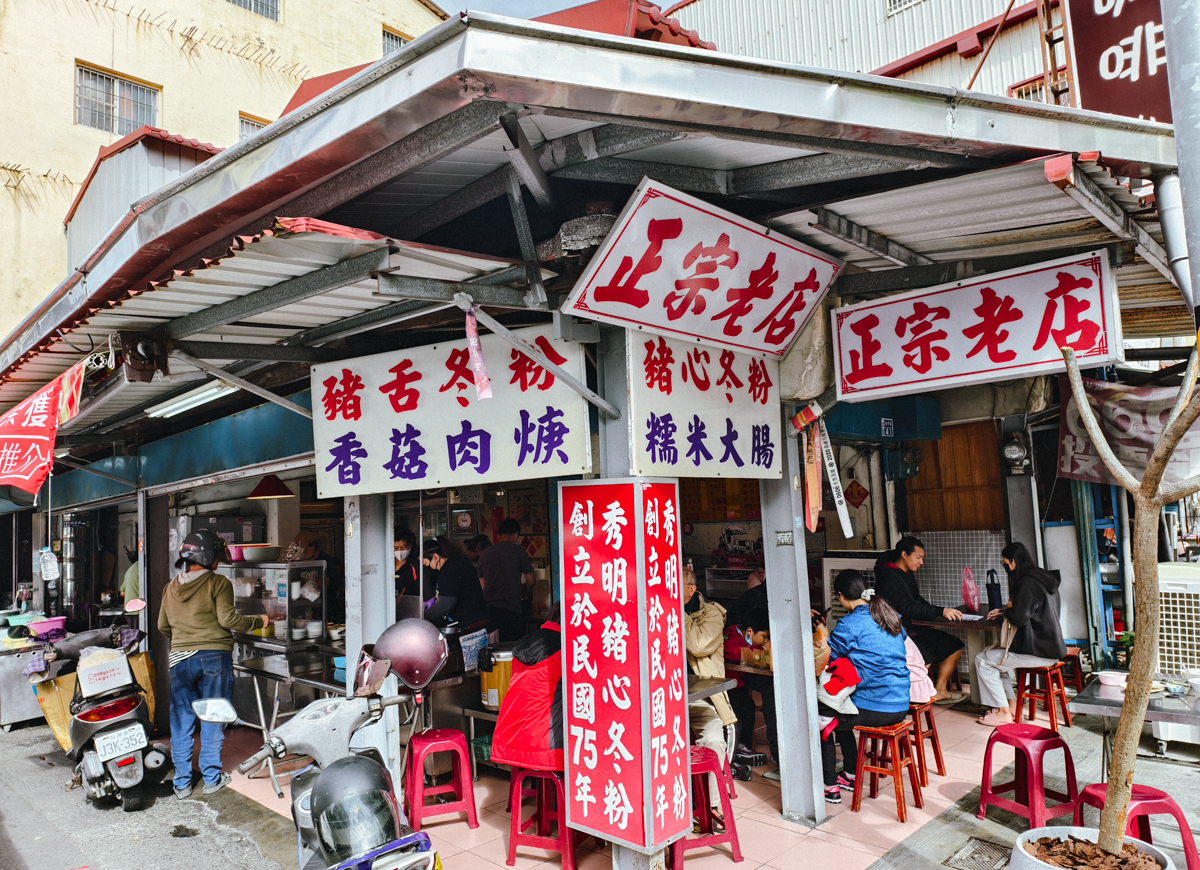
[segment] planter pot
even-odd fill
[[[1055,867],[1035,858],[1024,849],[1024,844],[1045,837],[1066,839],[1070,835],[1093,842],[1098,839],[1098,829],[1083,827],[1059,826],[1048,826],[1027,831],[1019,836],[1014,847],[1008,870],[1044,870]],[[1134,844],[1141,850],[1153,856],[1162,866],[1163,870],[1175,870],[1175,866],[1170,858],[1154,845],[1126,836],[1123,842]]]

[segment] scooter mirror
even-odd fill
[[[212,723],[231,724],[238,722],[238,717],[232,705],[228,700],[221,698],[210,698],[193,701],[192,706],[194,712],[201,721]]]
[[[355,670],[354,693],[356,697],[361,697],[378,694],[390,671],[391,665],[391,659],[376,659],[364,649],[360,651],[359,659]]]
[[[124,612],[129,614],[138,613],[145,609],[147,607],[147,603],[144,599],[135,598],[126,602],[124,606]]]

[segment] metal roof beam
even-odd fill
[[[818,220],[811,227],[902,266],[912,266],[933,265],[934,261],[836,213],[824,208],[816,210]]]
[[[777,191],[783,189],[849,180],[869,176],[913,169],[915,165],[907,161],[843,154],[823,153],[732,170],[728,186],[732,194],[743,196]]]
[[[178,349],[194,357],[209,360],[248,360],[274,362],[296,362],[313,364],[327,362],[341,358],[340,354],[332,350],[275,344],[185,341],[172,342],[170,350]]]
[[[730,191],[729,171],[615,158],[600,158],[592,161],[564,168],[553,173],[556,178],[620,184],[636,186],[644,176],[683,191],[716,195],[728,195]]]
[[[309,273],[296,277],[177,319],[165,325],[164,333],[168,339],[183,339],[190,335],[205,332],[227,324],[265,313],[288,304],[309,298],[367,278],[374,272],[388,267],[390,250],[384,247]]]
[[[557,208],[550,182],[523,130],[520,125],[518,117],[515,112],[501,116],[500,123],[514,148],[505,152],[513,169],[520,181],[529,191],[545,214],[553,215]]]
[[[245,379],[231,373],[203,360],[197,358],[177,349],[173,352],[173,356],[189,364],[205,371],[222,381],[258,396],[311,420],[313,415],[311,411]]]
[[[86,472],[136,489],[137,485],[136,481],[132,481],[115,475],[92,468],[87,464],[64,457],[56,457],[54,461],[67,467]]]
[[[540,269],[537,265],[537,257],[531,229],[528,220],[517,172],[510,170],[506,175],[506,193],[522,257],[529,264],[526,268],[528,291],[525,296],[526,307],[545,309],[547,301],[546,293],[542,282]]]
[[[1094,181],[1070,155],[1046,161],[1045,178],[1091,214],[1103,225],[1120,238],[1133,242],[1139,255],[1172,283],[1176,283],[1170,267],[1170,260],[1162,246]]]
[[[478,283],[449,283],[432,279],[411,277],[382,272],[378,276],[379,286],[377,295],[429,302],[453,302],[456,294],[463,292],[469,293],[477,304],[500,308],[528,309],[525,289],[489,285]]]

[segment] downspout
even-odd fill
[[[1162,0],[1161,5],[1164,38],[1166,42],[1166,62],[1178,161],[1179,184],[1186,189],[1186,195],[1181,191],[1178,201],[1192,203],[1185,207],[1190,211],[1200,207],[1200,122],[1200,66],[1194,61],[1200,54],[1200,4],[1195,0]],[[1196,219],[1187,221],[1187,225],[1179,227],[1179,235],[1187,239],[1187,248],[1194,247],[1200,252],[1200,215],[1193,215]],[[1192,280],[1187,285],[1179,284],[1190,309],[1195,313],[1195,306],[1191,291]],[[1166,240],[1172,264],[1179,245]],[[1192,270],[1200,268],[1200,259],[1196,265],[1187,264],[1186,273],[1200,281],[1200,275],[1192,276]],[[1162,220],[1165,235],[1169,221]]]
[[[1153,177],[1157,209],[1170,269],[1189,309],[1194,309],[1191,275],[1180,179],[1177,172],[1158,173]]]

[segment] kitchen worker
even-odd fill
[[[520,522],[510,517],[500,522],[497,527],[498,541],[480,556],[478,567],[486,604],[490,631],[498,631],[501,643],[518,641],[525,633],[525,622],[522,605],[526,587],[533,588],[533,567],[529,554],[517,541],[520,534]]]
[[[269,615],[245,616],[235,611],[233,587],[228,578],[213,571],[226,552],[225,541],[207,529],[186,536],[174,567],[182,569],[164,590],[157,627],[169,641],[171,751],[174,768],[174,795],[181,800],[193,794],[192,752],[197,718],[192,708],[193,701],[208,698],[232,699],[233,675],[232,663],[233,631],[246,632],[268,625]],[[219,791],[231,781],[231,774],[222,772],[223,723],[202,722],[200,726],[199,761],[205,796]]]
[[[122,599],[127,603],[138,598],[140,593],[140,582],[138,560],[138,555],[136,549],[126,548],[126,556],[131,563],[124,576],[121,591]]]

